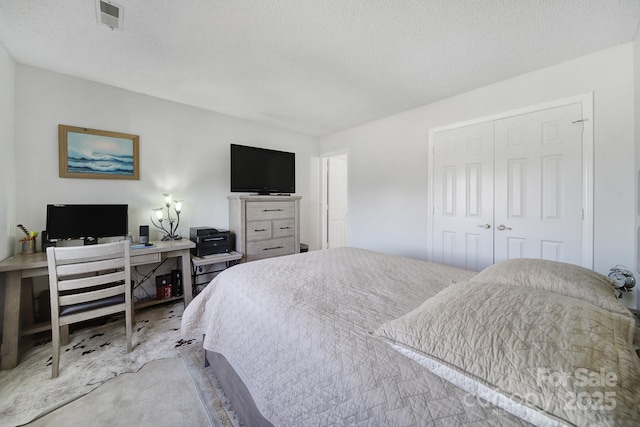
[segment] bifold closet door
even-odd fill
[[[433,262],[479,271],[495,262],[516,258],[547,259],[582,265],[582,223],[583,219],[582,202],[582,105],[578,103],[434,133],[433,208]]]
[[[490,122],[439,132],[434,135],[434,184],[433,188],[434,262],[478,271],[492,264],[493,260],[493,123]]]
[[[495,261],[516,258],[528,258],[547,259],[582,265],[582,143],[581,104],[572,104],[566,106],[554,108],[495,121],[495,214],[494,231]]]

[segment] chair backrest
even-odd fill
[[[130,249],[129,242],[119,242],[86,246],[66,247],[47,247],[47,253],[50,281],[50,288],[52,305],[51,310],[52,318],[70,316],[63,324],[72,323],[112,313],[115,309],[114,305],[124,309],[131,306],[130,259]]]

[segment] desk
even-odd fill
[[[50,329],[50,324],[31,325],[23,330],[20,317],[22,292],[24,286],[26,295],[32,298],[32,284],[30,279],[34,277],[48,276],[47,258],[45,253],[42,252],[28,255],[16,255],[0,263],[0,272],[6,272],[6,286],[2,345],[0,349],[0,369],[10,369],[17,366],[19,357],[19,340],[21,335],[28,335]],[[183,295],[185,307],[190,303],[193,297],[192,292],[190,250],[196,246],[189,238],[175,241],[154,242],[154,246],[140,249],[132,249],[130,259],[132,267],[142,265],[158,263],[167,258],[180,258],[180,267],[182,271],[183,289]],[[22,279],[28,279],[24,284]]]

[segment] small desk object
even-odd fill
[[[23,279],[30,279],[34,277],[48,276],[47,257],[45,252],[33,254],[12,256],[0,263],[0,273],[6,273],[6,282],[4,316],[2,344],[0,352],[0,369],[11,369],[18,365],[19,353],[19,337],[25,335],[29,335],[51,329],[49,322],[29,326],[23,329],[21,323],[21,295],[23,291]],[[182,238],[181,240],[154,242],[152,246],[131,250],[130,260],[132,267],[142,265],[158,263],[167,258],[179,258],[180,268],[183,272],[182,277],[184,303],[185,307],[193,300],[191,274],[184,274],[191,271],[190,250],[196,246],[191,240]],[[26,280],[24,286],[26,295],[32,299],[32,281]]]

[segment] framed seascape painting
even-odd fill
[[[120,179],[139,180],[139,136],[113,132],[62,125],[59,125],[59,177],[72,178]]]

